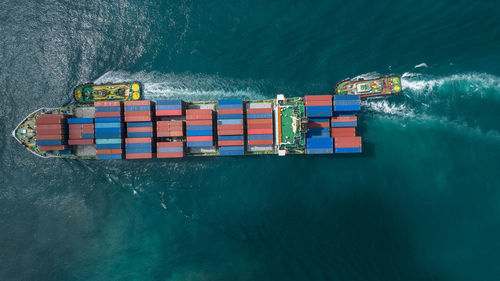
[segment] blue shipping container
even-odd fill
[[[122,128],[120,127],[116,128],[95,128],[95,133],[120,133],[122,132]],[[122,125],[119,123],[113,123],[115,124]],[[100,123],[103,124],[105,123]]]
[[[253,135],[248,135],[248,140],[258,140],[269,139],[273,139],[273,135],[271,134],[257,134]]]
[[[243,109],[242,104],[219,104],[218,107],[218,109]]]
[[[332,154],[333,152],[333,148],[306,148],[306,154]]]
[[[326,122],[330,122],[330,118],[325,118],[311,117],[313,118],[309,118],[308,122],[311,123],[317,123]]]
[[[306,116],[309,117],[330,117],[332,116],[332,112],[331,110],[329,111],[306,111]]]
[[[95,138],[98,139],[113,139],[120,138],[122,137],[122,133],[100,133],[96,132],[95,134]]]
[[[222,120],[218,120],[217,123],[219,125],[238,125],[243,123],[243,120],[241,119],[224,119]]]
[[[101,128],[122,128],[122,123],[96,123],[95,126],[96,129]]]
[[[152,153],[152,148],[150,147],[140,147],[136,148],[126,148],[126,152],[127,154],[134,153]]]
[[[187,126],[187,131],[193,131],[208,130],[212,130],[212,125],[193,125],[191,126]]]
[[[247,119],[271,119],[272,117],[272,113],[250,113],[252,114],[247,114]]]
[[[347,121],[343,122],[333,122],[331,123],[331,127],[355,127],[357,126],[357,122],[355,121]]]
[[[184,148],[182,147],[159,147],[158,149],[157,147],[157,152],[183,152],[184,150]]]
[[[153,137],[153,133],[151,132],[128,132],[127,135],[128,138],[146,138]]]
[[[157,102],[156,100],[156,105],[181,105],[181,107],[183,103],[182,100],[158,100]]]
[[[121,107],[119,106],[115,106],[113,107],[95,107],[95,112],[119,112],[121,111]]]
[[[122,144],[118,143],[116,144],[96,144],[96,149],[120,149],[122,148]]]
[[[68,118],[68,124],[92,124],[94,119],[92,118]]]
[[[156,105],[156,110],[182,110],[182,106],[180,105]]]
[[[360,105],[360,100],[338,100],[334,102],[334,105]]]
[[[121,117],[95,117],[95,123],[119,123],[123,120],[122,119]]]
[[[125,106],[125,111],[149,111],[151,110],[151,106],[149,105],[141,105],[139,106]]]
[[[189,131],[188,129],[187,134],[187,136],[211,136],[213,135],[213,131],[211,130],[199,130]]]
[[[100,160],[113,160],[122,159],[122,154],[99,154],[98,156],[97,154],[97,159]]]
[[[244,136],[242,135],[220,135],[222,136],[218,136],[218,140],[221,141],[238,140],[243,140],[244,138]]]
[[[309,111],[331,111],[332,109],[332,107],[330,106],[306,106],[306,112]]]
[[[62,145],[67,143],[66,140],[36,140],[36,144],[40,146],[51,145]]]
[[[360,105],[335,105],[334,107],[334,111],[360,111]]]
[[[350,148],[335,148],[335,153],[361,153],[361,147],[352,147]]]
[[[243,115],[241,114],[218,114],[218,120],[225,119],[242,119],[243,117]]]
[[[213,143],[210,141],[197,141],[193,142],[187,142],[187,146],[190,147],[206,147],[213,146]]]
[[[152,127],[152,122],[128,122],[127,125],[128,128],[137,127]]]
[[[326,137],[326,138],[330,137],[330,128],[328,127],[326,128],[309,128],[307,134],[306,132],[306,136],[307,138],[322,137]]]
[[[148,148],[148,147],[150,148],[154,145],[150,142],[148,143],[126,143],[125,146],[127,148]]]
[[[333,96],[334,100],[353,100],[360,99],[360,95],[335,95]]]
[[[71,154],[71,150],[67,149],[68,150],[59,150],[59,152],[62,156],[63,155]]]
[[[82,137],[80,138],[85,139],[94,139],[94,134],[82,134]]]

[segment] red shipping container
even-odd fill
[[[308,128],[319,128],[317,127],[322,128],[329,127],[330,125],[330,123],[328,122],[309,122],[308,124]]]
[[[37,119],[35,123],[36,125],[51,124],[61,124],[65,123],[65,120],[63,119],[49,118],[46,118],[42,119]]]
[[[82,135],[80,134],[70,134],[69,137],[70,140],[78,140],[82,139]]]
[[[47,129],[62,129],[65,127],[61,124],[52,124],[48,125],[42,124],[44,125],[37,125],[36,127],[37,131],[38,129],[42,130]]]
[[[151,127],[129,127],[128,129],[127,127],[127,132],[133,133],[136,132],[153,132],[153,128]]]
[[[39,119],[60,119],[64,118],[64,114],[39,114],[37,121]]]
[[[157,132],[157,137],[180,137],[184,136],[184,135],[183,131],[166,131],[164,132]]]
[[[219,135],[243,135],[243,129],[238,129],[240,130],[218,130],[217,133]]]
[[[357,116],[343,116],[341,117],[332,117],[331,120],[333,122],[348,122],[357,121]]]
[[[242,140],[225,140],[223,141],[219,140],[218,142],[218,146],[240,146],[244,145],[244,141]]]
[[[126,159],[149,159],[153,158],[153,153],[134,153],[130,154],[130,153],[125,155],[126,157]]]
[[[122,154],[123,152],[123,150],[121,149],[99,149],[96,154],[98,155],[103,154]]]
[[[352,137],[335,137],[334,139],[335,143],[341,143],[346,142],[350,143],[352,142],[356,142],[361,144],[361,137],[359,136],[356,136]]]
[[[150,143],[152,142],[152,138],[127,138],[125,139],[126,143]]]
[[[120,101],[102,101],[100,102],[94,102],[94,107],[114,107],[121,106],[121,105]]]
[[[82,134],[83,132],[83,130],[81,129],[71,129],[67,132],[69,132],[69,134]],[[90,133],[94,133],[93,131]]]
[[[248,134],[273,134],[273,130],[271,129],[249,129],[247,130]]]
[[[41,134],[43,135],[36,135],[36,139],[39,140],[61,140],[65,137],[61,135],[45,135]]]
[[[184,142],[157,142],[157,146],[158,148],[161,147],[184,147]]]
[[[87,145],[94,144],[94,140],[92,139],[70,139],[69,141],[68,139],[68,144],[71,145]]]
[[[273,124],[271,123],[267,124],[249,124],[247,125],[247,129],[271,129],[273,128]]]
[[[306,95],[305,98],[306,101],[323,101],[332,100],[332,95]]]
[[[333,103],[332,100],[316,101],[307,101],[306,99],[305,105],[308,106],[332,106]]]
[[[346,128],[331,128],[331,137],[354,137],[355,135],[355,128],[353,127],[348,127]]]
[[[156,156],[158,158],[180,158],[184,157],[184,152],[158,152]]]
[[[210,115],[186,115],[186,120],[212,120],[213,117],[211,113]]]
[[[241,124],[236,124],[234,125],[219,125],[217,126],[217,130],[221,130],[219,131],[226,130],[241,130],[243,129],[243,125]]]
[[[195,120],[191,121],[186,121],[186,125],[189,126],[206,125],[213,125],[213,121],[211,120]]]
[[[156,116],[182,116],[182,110],[156,110]]]
[[[247,110],[247,114],[251,114],[264,113],[272,113],[272,108],[248,108]]]
[[[249,139],[247,143],[249,144],[247,145],[272,145],[273,143],[273,139],[265,139],[255,140],[251,140]]]
[[[130,117],[125,117],[125,122],[148,122],[152,120],[151,117],[152,116],[132,116]]]
[[[129,117],[144,116],[151,116],[151,111],[125,111],[125,117]]]
[[[213,137],[211,136],[187,136],[187,142],[205,141],[213,141]]]
[[[361,147],[361,143],[355,142],[350,142],[352,143],[346,142],[344,143],[338,143],[340,144],[335,143],[335,148],[340,148],[357,147]]]
[[[193,115],[212,115],[212,110],[210,109],[187,109],[186,112],[186,116]]]
[[[247,119],[247,125],[251,125],[264,124],[271,124],[272,126],[273,122],[272,119]]]
[[[95,117],[120,117],[122,116],[120,111],[115,111],[117,112],[95,112]]]
[[[93,128],[89,129],[84,128],[82,131],[82,134],[92,134],[94,133],[94,129]]]
[[[164,131],[166,132],[157,132],[157,137],[172,137],[169,131]]]
[[[169,121],[157,121],[157,127],[170,127],[175,126],[180,127],[178,126],[183,126],[183,121],[177,120],[173,120]]]
[[[151,101],[149,100],[139,100],[137,101],[124,101],[124,106],[140,106],[151,105]]]
[[[179,126],[175,126],[177,127],[157,127],[157,132],[161,132],[178,131],[183,131],[183,127]]]
[[[243,109],[218,109],[217,113],[220,114],[243,114]]]
[[[41,129],[37,127],[36,130],[36,135],[59,135],[63,134],[64,131],[65,130],[61,128],[57,129]]]
[[[38,149],[41,151],[60,150],[64,150],[68,148],[67,147],[66,145],[46,145],[44,146],[38,146]]]
[[[94,129],[94,124],[81,124],[83,129]]]

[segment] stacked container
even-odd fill
[[[69,130],[69,136],[68,145],[90,145],[94,144],[94,118],[68,118]]]
[[[122,159],[123,149],[123,137],[122,114],[121,103],[118,101],[110,101],[106,102],[94,102],[95,112],[95,139],[97,154],[97,159],[101,160],[116,159]]]
[[[181,120],[172,120],[170,121],[157,121],[156,124],[157,133],[157,137],[183,137],[184,135],[184,122]]]
[[[180,158],[184,157],[184,142],[179,141],[177,142],[157,142],[157,158]]]
[[[355,136],[356,132],[355,131],[357,124],[357,118],[353,113],[360,110],[360,95],[334,95],[334,110],[336,116],[331,118],[331,135],[335,140],[335,153],[357,153],[361,152],[361,137]]]
[[[334,111],[337,112],[349,112],[360,111],[360,95],[334,95]]]
[[[330,118],[332,115],[332,95],[310,95],[305,97],[306,116],[309,117],[308,124],[308,130],[306,136],[306,154],[328,154],[333,153],[333,139],[330,135]]]
[[[213,146],[213,111],[210,109],[186,109],[186,123],[187,145],[189,147],[208,147]]]
[[[40,151],[58,151],[61,153],[67,153],[66,138],[66,124],[65,119],[63,114],[40,114],[35,122],[36,126],[36,143]]]
[[[218,112],[217,131],[218,137],[219,155],[223,156],[240,155],[244,155],[244,144],[243,121],[243,104],[241,99],[235,99],[231,100],[218,100]]]
[[[152,105],[150,100],[143,100],[139,101],[124,101],[125,121],[127,124],[127,137],[125,141],[126,159],[149,159],[153,158],[153,125],[151,113]]]
[[[183,114],[183,104],[182,100],[159,100],[157,101],[156,102],[156,116],[182,116]]]
[[[268,107],[269,108],[247,108],[247,146],[261,146],[263,145],[268,146],[273,144],[273,129],[272,108]]]

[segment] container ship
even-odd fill
[[[303,97],[287,98],[280,93],[275,99],[259,100],[224,99],[213,101],[186,101],[175,99],[150,101],[143,99],[143,88],[140,82],[95,85],[90,83],[77,86],[73,92],[75,102],[68,106],[57,108],[41,108],[28,115],[12,132],[13,137],[29,151],[37,156],[45,158],[88,159],[109,160],[120,159],[182,158],[188,156],[232,156],[274,154],[281,156],[289,154],[329,154],[362,152],[362,139],[356,132],[361,98],[392,95],[401,93],[401,81],[399,75],[390,75],[371,80],[346,80],[338,83],[333,95],[307,95]]]

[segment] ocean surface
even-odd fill
[[[442,281],[500,280],[500,1],[283,1],[194,1],[182,0],[160,1],[103,0],[85,1],[53,0],[6,0],[0,1],[0,263],[0,280],[330,280],[431,280]],[[100,82],[143,81],[146,99],[175,98],[194,100],[274,98],[279,92],[289,96],[331,93],[337,81],[350,77],[369,77],[393,73],[402,74],[404,93],[396,97],[363,101],[358,131],[363,138],[364,152],[359,155],[211,158],[189,158],[180,160],[120,161],[84,161],[41,159],[29,153],[11,137],[11,131],[26,115],[40,107],[57,107],[71,103],[73,86],[88,81]]]

